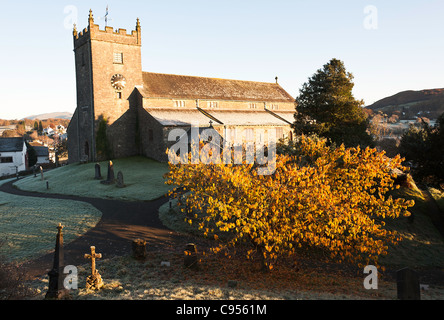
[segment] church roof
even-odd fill
[[[139,89],[140,93],[145,97],[167,98],[178,99],[206,99],[223,100],[246,101],[289,102],[294,102],[294,98],[289,95],[278,83],[271,83],[247,81],[222,79],[180,75],[164,74],[147,72],[143,72],[143,88]]]
[[[243,111],[239,110],[232,111],[226,110],[214,111],[216,110],[190,109],[153,108],[151,109],[147,109],[147,112],[159,122],[162,126],[187,126],[191,125],[204,126],[208,126],[211,120],[213,125],[219,125],[236,126],[240,125],[247,126],[280,126],[292,123],[294,112],[282,112],[276,113],[263,110],[256,110],[252,111],[248,110]]]
[[[0,138],[0,152],[18,152],[23,151],[24,147],[24,139],[21,137],[15,137],[11,138]]]

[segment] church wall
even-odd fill
[[[140,154],[149,158],[159,161],[163,162],[167,161],[167,157],[165,153],[167,148],[166,143],[168,136],[167,135],[165,140],[165,128],[147,112],[141,107],[140,107],[137,114],[138,116],[138,124],[139,138],[140,144],[139,146]]]

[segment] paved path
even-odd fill
[[[169,200],[165,196],[152,201],[124,201],[51,194],[43,194],[19,190],[12,186],[14,181],[0,185],[0,191],[20,196],[46,198],[49,202],[53,199],[62,199],[80,201],[89,203],[102,212],[102,216],[97,225],[82,236],[64,246],[64,259],[65,265],[79,265],[85,263],[84,254],[90,252],[90,246],[95,246],[97,252],[102,253],[103,258],[124,255],[131,253],[131,244],[134,239],[140,238],[147,241],[147,250],[174,250],[179,247],[183,247],[187,240],[187,237],[170,230],[163,225],[158,216],[158,208]],[[53,249],[52,252],[24,265],[30,277],[42,276],[47,273],[52,266],[53,254]],[[55,237],[57,230],[54,230],[54,247],[55,245]],[[64,233],[69,232],[68,228],[64,229]]]

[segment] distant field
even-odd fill
[[[82,196],[100,198],[109,198],[123,200],[136,201],[140,200],[145,201],[152,200],[160,197],[168,192],[169,186],[164,184],[163,174],[168,171],[168,165],[164,163],[160,163],[143,157],[130,157],[132,158],[118,159],[113,161],[115,177],[120,170],[123,173],[125,188],[119,188],[114,185],[105,185],[94,179],[95,173],[95,163],[81,164],[73,164],[44,172],[44,177],[45,181],[41,181],[40,174],[35,177],[32,175],[18,181],[13,185],[22,190],[44,193],[49,193]],[[102,175],[106,180],[107,172],[108,162],[100,162]],[[49,191],[46,187],[46,182],[49,182]]]

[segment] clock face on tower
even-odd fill
[[[116,74],[112,76],[111,80],[111,84],[116,90],[120,90],[124,89],[124,88],[126,84],[126,80],[124,76],[120,74]]]

